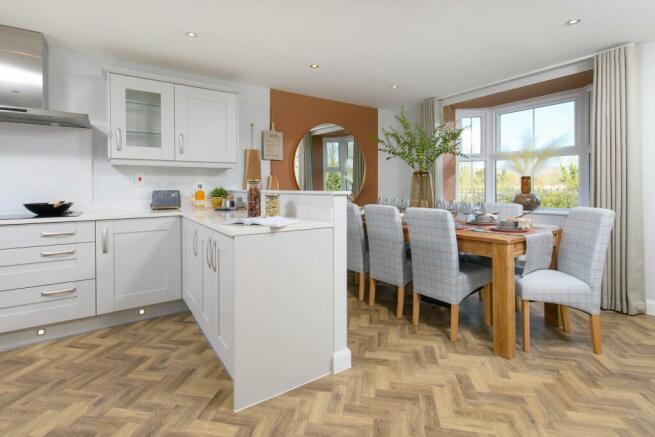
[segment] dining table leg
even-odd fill
[[[544,303],[544,321],[545,325],[553,327],[557,327],[561,326],[562,322],[561,321],[559,305],[551,303]]]
[[[515,309],[514,253],[512,245],[504,244],[493,244],[493,251],[492,275],[493,289],[493,344],[494,353],[505,358],[510,359],[515,356],[516,338]]]

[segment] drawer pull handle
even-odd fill
[[[41,252],[41,256],[43,257],[54,256],[67,255],[74,254],[76,250],[74,249],[70,249],[72,250],[58,251],[51,251]]]
[[[43,296],[53,296],[58,295],[71,293],[76,291],[76,287],[73,287],[69,288],[60,290],[46,291],[41,292],[42,297]]]
[[[70,236],[75,235],[76,231],[72,230],[73,231],[63,232],[42,232],[41,235],[43,237],[49,237],[66,236]]]
[[[102,249],[102,253],[107,255],[108,251],[108,229],[104,227],[101,231]]]

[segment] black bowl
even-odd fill
[[[57,207],[55,205],[48,203],[32,203],[24,204],[24,207],[33,213],[40,216],[59,216],[64,214],[73,204],[73,202],[66,202]]]

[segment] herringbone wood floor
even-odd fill
[[[349,295],[349,344],[353,354],[353,369],[325,378],[235,415],[231,410],[231,381],[188,313],[103,330],[0,354],[0,436],[52,435],[131,435],[310,436],[497,435],[652,435],[655,431],[655,318],[646,316],[629,317],[607,312],[602,315],[604,354],[593,355],[585,316],[571,311],[572,333],[543,327],[539,305],[533,305],[532,353],[519,352],[512,362],[492,355],[490,330],[481,325],[481,306],[474,295],[461,307],[460,340],[452,344],[448,339],[448,310],[423,303],[420,326],[414,329],[406,319],[396,320],[392,288],[379,287],[378,304],[371,309],[356,300],[354,286]]]

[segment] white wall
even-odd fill
[[[51,46],[49,88],[50,109],[74,112],[88,113],[93,126],[92,130],[0,123],[0,213],[23,210],[22,203],[59,199],[72,200],[80,207],[91,202],[126,201],[148,201],[153,187],[180,189],[184,195],[192,195],[197,183],[202,183],[207,190],[219,185],[231,188],[240,187],[243,173],[243,151],[238,154],[239,161],[235,169],[195,169],[140,167],[112,167],[107,160],[107,106],[106,89],[103,67],[112,66],[221,85],[239,91],[239,142],[242,148],[250,147],[250,122],[255,124],[255,144],[261,147],[261,131],[269,127],[269,88],[260,87],[126,63],[112,58],[75,53]],[[135,172],[145,176],[144,186],[136,187],[134,183]],[[269,175],[269,161],[262,161],[262,177]]]
[[[641,102],[641,126],[643,157],[643,175],[644,199],[643,203],[644,223],[645,275],[645,284],[648,314],[655,315],[655,271],[652,267],[655,256],[655,230],[650,224],[655,216],[655,197],[652,192],[655,185],[655,61],[655,41],[650,43],[641,45],[641,85],[642,89]]]
[[[393,157],[387,161],[387,153],[378,152],[378,197],[403,198],[410,198],[412,168],[399,158]],[[379,131],[378,136],[382,138],[382,128],[399,128],[398,123],[394,116],[400,113],[400,108],[395,110],[383,109],[378,109],[378,119]],[[404,107],[411,122],[418,122],[420,115],[420,105],[409,105]]]

